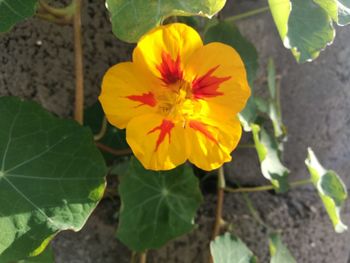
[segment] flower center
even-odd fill
[[[171,119],[176,122],[183,121],[185,122],[187,119],[200,111],[200,104],[193,98],[191,83],[184,80],[180,80],[182,81],[178,81],[172,85],[167,86],[166,91],[157,98],[159,102],[159,112],[166,117]]]

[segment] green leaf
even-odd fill
[[[315,4],[316,3],[327,12],[330,17],[339,25],[345,25],[349,23],[350,23],[350,0],[314,0]]]
[[[272,122],[274,131],[274,136],[277,138],[285,134],[285,126],[283,125],[280,113],[277,108],[276,102],[271,101],[269,104],[269,109],[268,114]]]
[[[269,0],[269,5],[275,22],[285,47],[291,49],[297,61],[302,62],[310,61],[316,58],[323,49],[333,41],[335,35],[335,31],[332,25],[332,19],[325,10],[318,5],[312,0]]]
[[[226,0],[208,0],[204,1],[198,0],[160,0],[156,1],[134,0],[133,1],[127,0],[106,0],[106,6],[110,13],[113,33],[122,40],[128,42],[137,42],[142,35],[158,25],[167,18],[171,16],[189,16],[196,15],[208,17],[210,18],[222,9],[225,4]]]
[[[307,166],[311,176],[311,179],[319,194],[322,200],[328,214],[334,226],[336,232],[340,233],[347,230],[347,226],[343,224],[340,217],[341,207],[344,203],[347,198],[347,190],[345,185],[340,178],[334,171],[330,170],[326,170],[319,162],[317,158],[311,148],[308,148],[308,155],[305,161],[306,166]]]
[[[251,95],[247,102],[246,106],[245,107],[242,112],[240,112],[238,116],[242,126],[243,126],[244,131],[249,132],[251,132],[251,124],[254,123],[257,117],[257,106],[255,102],[255,97],[252,95]]]
[[[72,120],[63,120],[55,117],[41,108],[37,103],[24,101],[14,97],[1,97],[0,102],[0,228],[2,232],[0,236],[0,262],[14,261],[39,254],[43,251],[52,238],[60,231],[70,229],[76,231],[81,229],[101,198],[105,187],[106,166],[100,152],[96,149],[89,129],[82,127]]]
[[[126,141],[126,135],[125,130],[121,130],[115,127],[108,123],[107,124],[107,128],[105,134],[99,141],[101,143],[114,149],[125,149],[129,148],[129,147]],[[100,103],[97,102],[85,110],[84,115],[84,125],[89,126],[93,133],[94,134],[98,134],[101,129],[104,117],[105,116]],[[102,154],[108,162],[117,158],[113,154],[107,153],[103,151]]]
[[[278,234],[274,233],[269,236],[269,247],[271,256],[271,260],[270,263],[296,263],[296,261],[293,257],[288,249],[282,242],[281,236]]]
[[[233,235],[229,233],[225,233],[224,235],[219,236],[213,241],[211,241],[210,246],[211,255],[212,255],[214,263],[231,263],[235,262],[244,263],[256,263],[257,259],[249,249],[240,239]]]
[[[237,50],[243,61],[247,72],[248,80],[251,86],[252,86],[256,76],[259,64],[258,63],[258,54],[256,49],[254,45],[241,35],[237,27],[228,23],[223,21],[219,21],[218,23],[210,27],[206,32],[204,38],[204,43],[217,42],[221,42],[231,46],[232,47]]]
[[[184,165],[180,166],[175,169],[164,172],[157,172],[144,169],[142,165],[134,158],[132,158],[127,174],[121,177],[119,191],[122,203],[120,214],[120,218],[117,235],[120,240],[131,249],[135,251],[142,251],[147,249],[158,248],[162,246],[167,242],[192,230],[194,226],[194,218],[197,210],[202,200],[202,196],[199,187],[199,181],[194,175],[191,167]]]
[[[27,259],[18,261],[18,263],[54,263],[54,254],[52,249],[51,246],[49,246],[45,249],[46,250],[39,255],[34,257],[31,257]]]
[[[36,11],[36,8],[37,0],[0,0],[0,32],[6,32],[10,30],[12,26],[13,26],[17,23],[22,21],[34,15]]]
[[[274,137],[267,133],[265,129],[256,124],[252,124],[251,126],[256,149],[260,161],[262,173],[266,179],[270,180],[272,184],[278,192],[283,192],[287,191],[289,187],[287,178],[290,172],[281,162],[280,155],[277,142],[276,142]]]

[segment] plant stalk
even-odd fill
[[[252,187],[241,187],[237,188],[225,187],[225,191],[233,193],[237,193],[254,192],[259,192],[263,191],[274,190],[274,186],[272,185],[262,185],[264,186]],[[290,183],[291,188],[300,186],[312,183],[311,179],[301,179],[303,180],[298,180]]]
[[[142,252],[141,254],[140,252],[139,259],[139,263],[146,263],[147,261],[147,252]]]
[[[75,99],[75,103],[74,118],[78,123],[83,124],[84,102],[84,85],[83,62],[82,42],[81,21],[81,14],[82,0],[74,0],[75,6],[75,11],[73,20],[74,32],[74,40],[75,62],[75,72],[76,80]]]
[[[116,156],[121,156],[128,155],[132,154],[132,150],[128,148],[126,149],[122,149],[120,150],[114,149],[110,147],[99,142],[95,142],[95,145],[102,150]]]
[[[107,129],[107,120],[105,116],[104,115],[102,123],[101,128],[98,134],[94,135],[94,140],[97,141],[102,139],[106,133]]]
[[[241,14],[229,17],[225,19],[225,21],[230,22],[235,22],[235,21],[250,17],[268,11],[270,9],[269,6],[265,6],[265,7],[260,8],[249,11]]]
[[[221,166],[218,171],[217,190],[217,201],[216,210],[215,223],[212,235],[212,240],[214,240],[216,236],[218,236],[220,232],[220,228],[222,224],[221,224],[223,220],[222,219],[223,203],[224,197],[225,181],[224,174],[224,170],[223,166]]]

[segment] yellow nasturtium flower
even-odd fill
[[[241,127],[237,115],[244,107],[250,94],[245,68],[239,55],[233,48],[221,43],[211,43],[204,46],[198,33],[188,25],[178,23],[158,27],[144,35],[139,41],[133,52],[133,61],[120,63],[110,68],[104,76],[101,94],[99,98],[109,122],[120,129],[126,128],[126,139],[135,155],[147,169],[158,170],[169,170],[183,163],[188,160],[201,169],[210,170],[220,167],[223,163],[231,160],[230,154],[237,145],[241,136]]]

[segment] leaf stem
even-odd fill
[[[224,195],[225,183],[224,170],[223,166],[221,166],[218,171],[217,190],[217,197],[216,212],[215,223],[212,235],[212,239],[213,241],[217,235],[218,237],[220,230],[220,228],[222,224],[222,217],[223,205]]]
[[[264,186],[252,187],[241,187],[237,188],[225,187],[225,191],[233,193],[237,193],[254,192],[259,192],[263,191],[274,190],[274,186],[272,185],[262,185]],[[303,180],[299,180],[292,182],[290,182],[290,186],[292,187],[296,187],[312,183],[311,179],[301,179]]]
[[[147,259],[147,252],[146,251],[141,253],[140,252],[139,259],[139,263],[146,263]]]
[[[104,115],[102,122],[101,129],[98,134],[94,135],[94,140],[97,141],[102,139],[106,133],[107,129],[107,120],[105,116]]]
[[[253,204],[251,200],[246,193],[243,193],[243,198],[246,203],[248,209],[255,220],[266,229],[270,231],[273,229],[265,223],[261,218],[258,211],[256,209]]]
[[[95,145],[102,150],[116,156],[123,156],[132,154],[132,150],[128,148],[124,149],[119,149],[121,150],[114,149],[110,147],[99,142],[95,142]]]
[[[253,144],[240,144],[236,147],[239,149],[250,148],[255,148],[255,145]]]
[[[225,19],[225,21],[230,22],[235,22],[235,21],[250,17],[265,12],[269,10],[269,6],[265,6],[265,7],[254,9],[244,13],[238,14],[240,15],[231,16]]]
[[[75,3],[74,1],[66,7],[60,8],[53,7],[48,4],[44,1],[40,0],[36,15],[38,18],[51,22],[61,25],[63,25],[72,24],[75,11]]]
[[[137,263],[137,259],[136,261],[137,257],[137,253],[134,251],[132,251],[131,258],[130,259],[130,263]]]
[[[75,6],[75,11],[73,20],[74,32],[74,40],[75,62],[76,88],[75,91],[75,103],[74,118],[78,123],[83,124],[83,119],[84,97],[84,90],[83,67],[83,63],[82,44],[81,21],[81,14],[82,0],[74,0]]]

